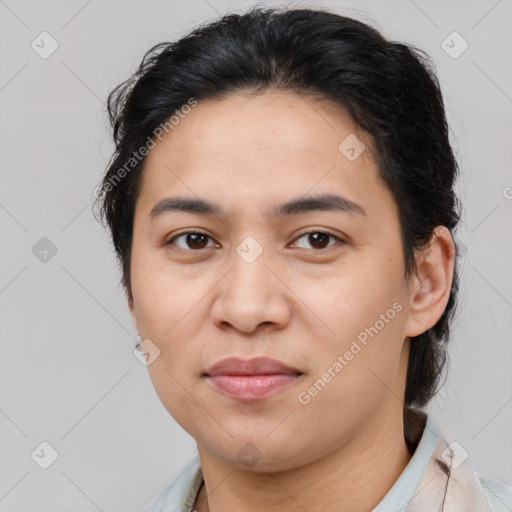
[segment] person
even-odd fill
[[[458,292],[457,249],[453,236],[461,215],[454,187],[459,171],[450,143],[441,90],[429,56],[409,44],[391,41],[366,23],[322,9],[281,9],[254,7],[242,14],[229,14],[196,28],[177,41],[158,44],[146,53],[136,72],[109,94],[108,107],[116,147],[97,193],[102,221],[110,230],[139,344],[157,395],[168,412],[197,442],[197,455],[142,511],[335,511],[492,511],[512,509],[512,486],[480,475],[467,462],[468,453],[458,442],[447,443],[424,408],[438,390],[446,365],[446,352]]]

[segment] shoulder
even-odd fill
[[[512,486],[502,481],[476,474],[477,477],[483,489],[492,512],[510,512],[512,509]]]
[[[161,490],[159,494],[148,503],[140,512],[165,512],[192,508],[198,491],[203,479],[199,456],[197,455],[187,463],[173,481]]]

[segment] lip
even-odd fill
[[[303,374],[299,370],[274,359],[263,357],[258,357],[247,360],[237,357],[231,357],[221,360],[205,371],[205,375],[217,391],[231,398],[243,401],[251,401],[266,398],[275,394],[297,380]]]
[[[206,375],[211,376],[225,375],[238,376],[257,375],[280,374],[297,374],[301,373],[298,369],[288,366],[277,360],[265,357],[257,357],[246,360],[239,357],[229,357],[218,362],[205,371]]]

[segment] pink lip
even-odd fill
[[[259,357],[247,360],[235,357],[230,357],[217,363],[206,371],[206,375],[215,388],[225,395],[238,400],[255,400],[270,396],[298,378],[302,375],[300,371],[276,360],[263,357]]]

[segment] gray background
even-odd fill
[[[2,357],[0,363],[0,474],[0,511],[101,511],[136,511],[166,486],[195,452],[195,441],[176,424],[157,399],[146,369],[132,354],[136,339],[107,235],[91,214],[92,195],[113,149],[103,105],[110,89],[128,76],[151,44],[180,37],[196,25],[228,11],[241,12],[255,2],[210,0],[164,1],[43,1],[0,0],[0,132],[1,150],[0,224],[2,236],[0,291]],[[512,173],[512,144],[511,1],[401,1],[287,2],[292,6],[322,6],[372,22],[390,37],[415,44],[433,56],[440,77],[462,173],[458,188],[464,207],[463,221],[457,235],[464,251],[459,312],[452,339],[450,372],[444,388],[428,409],[447,441],[456,441],[469,453],[469,462],[480,474],[512,482],[512,347],[510,334],[512,327]],[[45,440],[58,452],[58,459],[44,471],[30,455]],[[53,54],[44,60],[30,45],[46,30],[60,45]],[[440,44],[455,30],[470,44],[457,59],[447,54]],[[46,236],[57,248],[56,254],[36,255]],[[261,5],[285,5],[267,1]],[[451,44],[460,49],[460,41]]]

